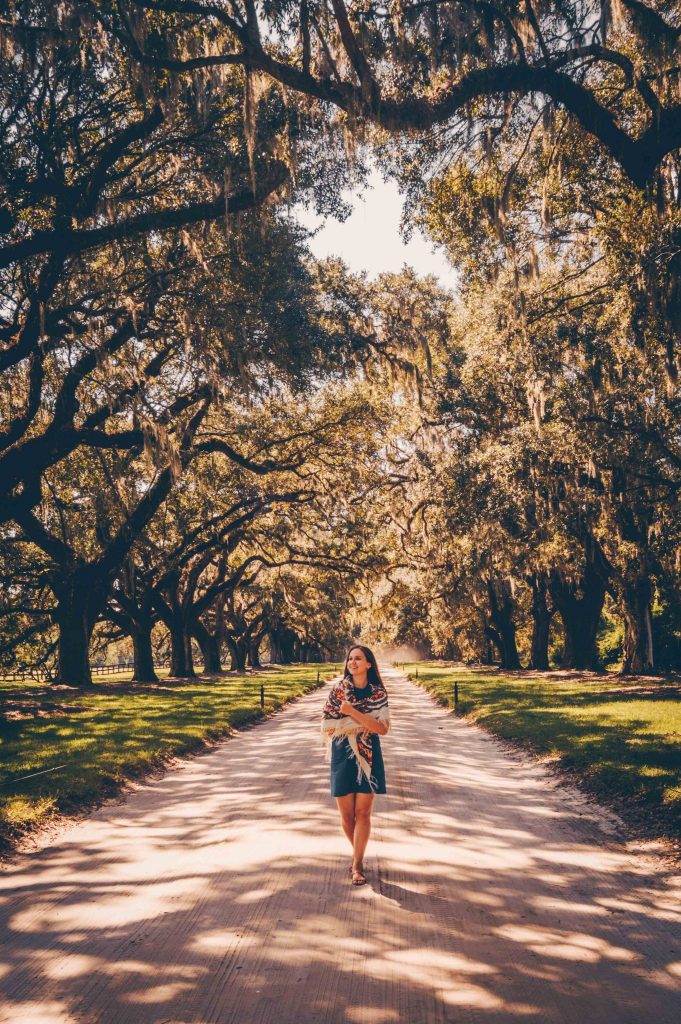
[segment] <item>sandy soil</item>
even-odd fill
[[[394,729],[383,741],[389,793],[376,798],[367,862],[370,884],[353,890],[346,875],[351,850],[340,828],[317,730],[325,690],[310,694],[204,756],[189,761],[67,830],[47,849],[22,857],[0,876],[0,979],[3,1023],[133,1024],[411,1024],[535,1022],[545,1024],[679,1024],[681,1013],[681,881],[665,861],[625,841],[617,819],[554,779],[538,764],[455,718],[397,672],[386,672]]]

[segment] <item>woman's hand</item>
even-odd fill
[[[387,726],[382,722],[378,722],[371,717],[360,712],[351,702],[345,700],[341,702],[340,709],[341,714],[351,717],[361,725],[369,732],[385,735],[388,730]]]

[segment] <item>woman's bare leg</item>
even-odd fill
[[[371,811],[374,798],[374,794],[359,793],[355,795],[355,818],[353,852],[353,869],[357,869],[363,872],[363,858],[370,834],[371,826]]]
[[[355,798],[357,794],[353,793],[340,797],[336,797],[336,801],[340,812],[342,828],[351,845],[354,846],[355,816]]]

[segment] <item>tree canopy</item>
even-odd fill
[[[353,636],[412,643],[423,651],[545,670],[553,666],[599,669],[618,658],[625,673],[675,667],[681,661],[679,343],[681,324],[681,124],[679,12],[671,2],[430,2],[405,4],[164,0],[13,0],[0,16],[0,414],[0,655],[6,665],[44,666],[57,681],[89,685],[92,654],[122,643],[134,656],[136,679],[153,681],[157,660],[167,657],[175,675],[191,675],[198,656],[208,672],[259,664],[261,650],[284,660],[335,655]],[[397,180],[405,197],[404,230],[421,230],[445,250],[461,282],[456,297],[409,268],[371,280],[334,260],[316,261],[291,210],[301,203],[326,216],[346,216],[343,189],[362,184],[370,161]]]

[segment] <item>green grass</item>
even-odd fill
[[[433,662],[406,665],[407,674],[448,706],[454,707],[453,686],[457,680],[459,688],[458,714],[474,720],[496,735],[553,758],[558,767],[578,778],[589,790],[610,803],[632,821],[645,826],[646,833],[681,839],[681,686],[672,682],[639,679],[633,684],[617,677],[541,676],[505,675],[497,671],[473,669]]]
[[[0,846],[10,846],[18,837],[58,813],[69,812],[114,793],[125,779],[138,776],[164,764],[170,757],[200,749],[205,743],[315,688],[319,670],[322,682],[335,674],[336,665],[291,665],[248,676],[229,675],[180,681],[133,685],[120,676],[97,678],[91,691],[55,688],[33,681],[0,683]],[[64,764],[64,768],[21,781],[26,776]],[[260,683],[265,685],[265,712],[260,707]]]

